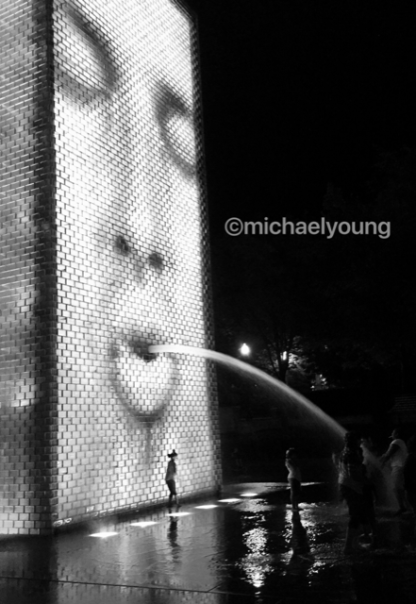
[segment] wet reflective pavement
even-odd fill
[[[359,553],[347,557],[343,553],[347,516],[344,504],[319,502],[319,485],[304,487],[303,492],[309,502],[303,504],[299,514],[293,514],[287,503],[288,497],[285,485],[276,483],[252,483],[227,487],[219,498],[184,505],[177,514],[170,515],[166,509],[149,512],[122,520],[97,519],[88,527],[46,538],[0,538],[0,604],[181,604],[193,602],[206,604],[263,603],[369,603],[396,600],[402,604],[413,603],[416,599],[416,554],[413,517],[407,516],[398,518],[389,514],[379,515],[377,541],[373,550],[365,543]]]

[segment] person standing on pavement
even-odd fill
[[[345,443],[344,448],[340,456],[338,467],[339,475],[338,479],[341,497],[346,501],[348,508],[349,516],[349,520],[344,551],[347,555],[359,547],[358,537],[360,527],[365,525],[366,519],[364,493],[365,471],[363,463],[363,456],[358,435],[354,432],[350,431],[345,434]]]
[[[399,505],[399,509],[397,514],[401,514],[407,510],[406,501],[406,495],[404,479],[404,467],[408,454],[407,447],[404,441],[401,437],[400,431],[397,428],[393,430],[391,437],[392,441],[386,452],[380,458],[383,467],[388,463],[391,469],[391,476],[393,484],[393,489]]]
[[[168,456],[171,459],[168,463],[167,469],[165,477],[165,481],[168,487],[169,491],[169,496],[168,507],[170,511],[172,509],[172,505],[173,499],[178,509],[180,507],[177,494],[176,485],[176,480],[177,470],[176,459],[178,455],[174,449]]]
[[[299,503],[301,488],[301,474],[298,460],[295,448],[289,448],[286,452],[285,464],[288,471],[288,480],[290,487],[290,496],[291,500],[292,508],[295,511],[299,510]]]

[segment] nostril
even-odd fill
[[[153,253],[148,256],[148,260],[150,267],[159,272],[163,271],[164,265],[164,260],[162,255],[156,252]]]
[[[118,235],[116,238],[115,245],[118,250],[122,253],[126,255],[130,253],[131,249],[127,241],[122,235]]]

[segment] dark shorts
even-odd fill
[[[363,488],[363,493],[364,515],[364,519],[366,524],[371,524],[375,522],[374,496],[374,490],[371,484],[365,484]]]
[[[349,521],[349,526],[352,528],[358,528],[362,524],[366,523],[365,503],[363,495],[344,485],[340,485],[340,491],[343,498],[346,501],[348,508],[350,520]]]
[[[396,467],[398,466],[391,468],[391,476],[393,484],[393,488],[397,490],[403,490],[405,486],[404,474],[403,467]]]
[[[171,479],[173,480],[167,480],[166,483],[169,489],[171,495],[177,496],[176,495],[176,485],[175,480]]]
[[[301,492],[301,485],[300,481],[294,478],[290,478],[289,481],[290,488],[292,493],[296,496],[299,496]]]

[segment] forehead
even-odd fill
[[[170,0],[79,0],[71,2],[56,0],[57,6],[66,13],[69,25],[73,27],[74,23],[70,16],[73,12],[97,32],[97,36],[105,40],[115,63],[123,67],[124,71],[132,77],[138,72],[151,82],[160,81],[169,82],[189,99],[192,91],[191,37],[192,23],[191,17],[179,5]]]

